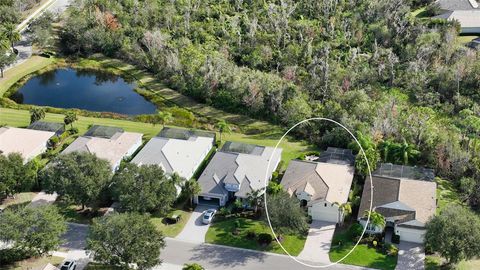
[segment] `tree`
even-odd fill
[[[183,268],[181,269],[184,270],[205,270],[205,268],[201,266],[202,265],[195,263],[191,263],[193,264],[184,264]]]
[[[16,25],[11,23],[7,23],[9,24],[4,25],[3,33],[6,38],[10,43],[10,45],[13,51],[15,52],[14,44],[19,41],[20,41],[21,37],[20,33],[16,30]]]
[[[349,202],[340,204],[337,202],[333,203],[338,206],[338,216],[339,224],[342,225],[345,217],[350,214],[352,213],[352,208],[350,203]]]
[[[293,232],[296,233],[303,233],[308,230],[309,226],[306,220],[306,216],[304,212],[300,206],[300,201],[295,197],[290,196],[287,192],[282,190],[282,191],[275,195],[271,195],[267,196],[267,208],[271,224],[276,231],[283,233]]]
[[[161,263],[160,256],[161,249],[165,248],[165,243],[164,238],[161,232],[157,230],[150,220],[149,216],[136,213],[127,213],[119,214],[115,213],[110,215],[94,219],[89,231],[87,239],[87,249],[92,251],[94,260],[113,266],[119,266],[125,269],[129,269],[129,264],[136,264],[139,269],[149,269]]]
[[[197,195],[201,192],[201,187],[198,182],[194,179],[190,179],[190,180],[185,181],[182,187],[182,191],[189,199],[190,206],[193,206],[193,197]]]
[[[71,128],[73,128],[73,123],[79,119],[74,111],[69,111],[65,114],[64,121],[65,125],[71,125]]]
[[[169,123],[173,120],[173,117],[171,113],[169,112],[159,112],[157,116],[158,122],[162,125],[164,126]]]
[[[46,113],[44,108],[38,107],[34,107],[30,109],[30,122],[31,124],[35,122],[45,118]]]
[[[157,210],[161,213],[166,213],[171,207],[176,198],[177,193],[174,179],[166,175],[161,167],[157,165],[144,165],[138,166],[133,163],[128,163],[113,177],[113,193],[115,197],[120,203],[123,208],[128,211],[134,211],[142,213],[149,212]]]
[[[42,185],[46,192],[52,193],[56,192],[61,196],[74,203],[82,205],[82,210],[87,206],[94,206],[100,197],[102,191],[107,187],[111,180],[112,169],[108,161],[98,158],[94,154],[86,153],[73,152],[66,154],[62,154],[51,161],[49,165],[41,172],[40,177]]]
[[[219,131],[220,135],[220,141],[222,141],[222,134],[225,133],[229,133],[231,132],[231,128],[229,124],[224,120],[221,120],[217,122],[217,127]]]
[[[16,57],[16,55],[10,52],[9,47],[8,40],[5,36],[4,34],[0,33],[0,77],[4,78],[3,77],[4,75],[3,73],[5,68],[10,65],[15,61]]]
[[[448,264],[455,264],[463,260],[468,260],[480,255],[480,242],[477,240],[480,239],[480,220],[474,213],[459,205],[450,204],[442,210],[440,214],[433,217],[426,225],[427,232],[425,238],[426,249],[438,253],[447,260]]]
[[[36,165],[35,160],[31,161],[24,165],[24,160],[22,156],[18,153],[11,153],[7,156],[0,154],[0,195],[6,196],[11,195],[23,191],[29,191],[34,185],[36,181],[36,175],[38,168]]]
[[[28,207],[11,209],[7,209],[1,214],[0,223],[0,239],[8,243],[12,243],[14,249],[20,250],[32,256],[36,256],[45,254],[52,250],[56,250],[61,242],[61,237],[66,231],[66,224],[63,216],[59,214],[55,206],[39,206],[37,207]]]
[[[258,212],[259,206],[260,208],[263,204],[264,200],[263,196],[264,192],[264,189],[257,189],[247,193],[247,199],[249,206],[254,208],[255,213]]]
[[[383,215],[375,211],[370,211],[366,210],[364,214],[365,219],[366,218],[370,215],[369,222],[370,225],[377,228],[383,229],[385,227],[386,223],[386,221]]]
[[[380,155],[379,154],[375,148],[370,148],[365,150],[365,152],[366,160],[364,156],[361,152],[356,155],[355,162],[355,167],[357,171],[360,175],[367,176],[369,175],[369,168],[367,165],[367,159],[368,161],[368,165],[370,166],[370,170],[373,172],[376,168],[377,164],[380,159]]]

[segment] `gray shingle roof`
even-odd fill
[[[446,10],[452,11],[459,10],[469,10],[476,9],[474,8],[469,0],[438,0],[437,2],[441,9]]]

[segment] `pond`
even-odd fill
[[[134,82],[129,82],[118,76],[110,73],[88,70],[67,68],[65,69],[57,69],[43,73],[30,79],[16,92],[11,97],[15,102],[19,103],[62,108],[74,108],[100,112],[110,112],[128,115],[150,114],[155,113],[156,109],[155,105],[133,90],[137,87]]]

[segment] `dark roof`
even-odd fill
[[[85,136],[103,138],[109,139],[113,137],[116,133],[123,133],[124,131],[122,128],[106,126],[93,125],[84,135]]]
[[[441,9],[446,10],[452,11],[459,10],[469,10],[476,9],[470,4],[469,0],[438,0],[438,2],[437,2]]]
[[[57,135],[63,133],[64,131],[64,125],[63,123],[51,122],[40,121],[36,121],[28,126],[27,128],[29,129],[43,131],[55,132]]]
[[[337,164],[344,165],[352,165],[353,167],[355,160],[355,155],[353,155],[352,150],[348,149],[336,148],[332,147],[328,147],[327,150],[321,153],[318,159],[314,160],[320,162]]]
[[[223,152],[241,153],[246,154],[256,155],[260,155],[262,154],[265,147],[251,144],[248,144],[236,142],[227,141],[223,146],[221,150]]]
[[[159,133],[156,137],[161,137],[165,138],[176,139],[188,140],[191,136],[202,137],[215,138],[215,133],[211,132],[195,130],[191,130],[185,129],[176,128],[164,127]]]
[[[431,181],[435,178],[434,170],[426,168],[420,167],[414,167],[401,165],[397,165],[389,163],[381,163],[377,168],[372,174],[373,175],[385,177],[394,178]]]

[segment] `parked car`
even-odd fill
[[[60,270],[75,270],[77,266],[76,261],[74,260],[67,260],[63,262],[60,268]]]
[[[216,210],[214,209],[209,209],[205,211],[203,215],[202,222],[205,224],[209,224],[211,223],[216,212]]]

